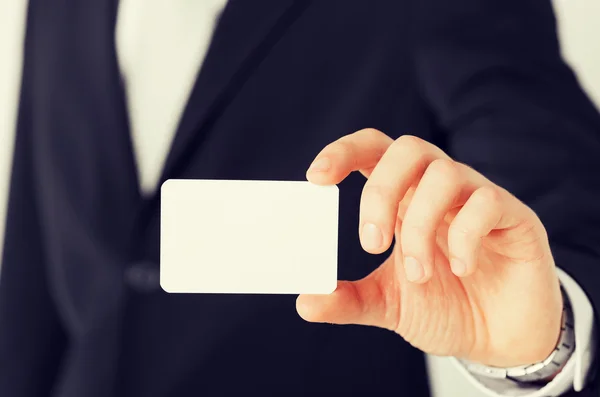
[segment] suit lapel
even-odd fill
[[[308,2],[304,0],[230,0],[223,12],[201,70],[193,88],[174,139],[172,147],[167,159],[161,180],[177,177],[186,165],[212,125],[218,118],[237,92],[289,26],[304,10]]]

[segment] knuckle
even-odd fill
[[[390,148],[398,157],[411,164],[412,167],[420,173],[424,172],[432,161],[432,155],[428,148],[428,143],[420,138],[412,135],[403,135],[395,140],[392,144]]]
[[[521,242],[526,243],[527,246],[532,247],[536,250],[541,250],[540,253],[544,252],[543,248],[546,244],[548,237],[547,232],[542,223],[536,217],[529,217],[522,220],[514,229],[521,237]]]
[[[395,140],[392,145],[396,149],[406,151],[410,153],[414,153],[421,154],[424,152],[424,147],[422,139],[412,135],[403,135]]]
[[[460,179],[460,171],[457,165],[453,160],[447,159],[436,159],[428,166],[427,172],[437,177],[442,178],[447,181],[453,182]]]
[[[347,165],[353,168],[355,167],[356,156],[355,155],[355,146],[352,142],[349,137],[344,137],[328,145],[324,151],[348,163]]]
[[[329,152],[339,153],[345,155],[351,155],[354,151],[354,146],[351,142],[349,137],[344,137],[330,144],[329,144],[327,148]]]
[[[362,200],[373,200],[379,203],[383,203],[390,202],[394,200],[394,193],[391,187],[379,184],[369,184],[367,183],[364,187],[362,193]]]
[[[485,186],[481,187],[474,192],[473,195],[476,199],[487,204],[488,205],[492,205],[496,206],[500,204],[502,199],[500,190],[493,186]]]
[[[360,130],[355,133],[357,135],[364,135],[370,137],[380,135],[384,135],[384,133],[374,128],[365,128]]]
[[[434,230],[430,226],[425,223],[415,219],[405,219],[402,225],[401,236],[403,241],[410,241],[421,240],[429,238],[432,234]]]

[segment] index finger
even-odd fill
[[[364,129],[343,137],[329,144],[318,154],[307,172],[307,178],[311,183],[328,185],[337,184],[344,180],[351,172],[360,171],[365,177],[369,177],[372,171],[388,148],[393,143],[393,139],[377,130],[371,129]]]

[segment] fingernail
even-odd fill
[[[463,276],[466,272],[466,267],[465,263],[458,259],[454,258],[452,258],[450,262],[451,269],[454,274],[458,276]]]
[[[311,165],[309,169],[309,171],[313,171],[322,172],[329,170],[331,166],[331,161],[327,158],[319,158],[314,161]]]
[[[378,227],[372,223],[368,223],[363,226],[361,238],[362,243],[364,248],[371,250],[376,250],[380,248],[382,244],[383,238],[382,234]]]
[[[412,282],[417,282],[424,278],[425,275],[423,267],[418,260],[412,257],[406,257],[404,260],[404,264],[406,275],[408,280]]]

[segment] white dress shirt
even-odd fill
[[[132,137],[141,191],[149,195],[157,189],[161,172],[183,110],[208,48],[218,15],[225,5],[226,0],[120,0],[116,34],[116,42],[119,65],[125,82]],[[560,279],[572,304],[575,318],[576,348],[575,352],[561,373],[543,388],[506,381],[479,380],[472,376],[455,360],[448,358],[457,370],[472,384],[475,391],[473,395],[502,396],[559,396],[568,389],[582,390],[592,359],[594,341],[592,332],[594,316],[590,302],[576,282],[563,272],[559,271]],[[13,42],[5,41],[1,44],[9,43],[10,53],[4,58],[20,62],[22,58],[22,34],[3,34],[2,39],[13,38]],[[9,120],[11,125],[0,125],[1,128],[14,130],[16,106],[3,107],[4,116],[0,120]],[[456,397],[451,384],[440,387],[433,387],[436,397]],[[433,372],[430,376],[433,385],[443,374]],[[6,71],[14,77],[21,74],[14,71]],[[8,98],[9,89],[0,92]]]

